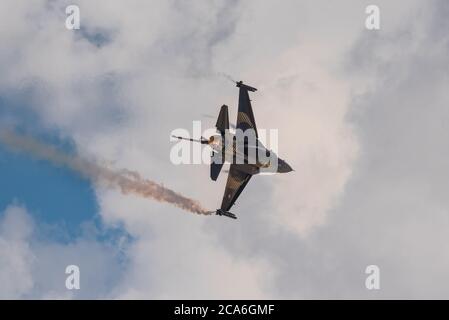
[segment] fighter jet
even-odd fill
[[[176,138],[196,142],[210,146],[212,150],[210,172],[210,178],[216,182],[225,161],[230,163],[227,181],[224,194],[220,208],[212,212],[220,216],[226,216],[230,218],[237,219],[236,215],[229,211],[248,183],[252,176],[260,173],[264,171],[269,171],[279,173],[285,173],[293,171],[290,165],[285,161],[281,159],[272,151],[267,149],[259,140],[256,124],[249,96],[249,92],[254,92],[258,90],[240,81],[235,83],[239,89],[238,112],[235,134],[229,131],[229,114],[227,105],[222,105],[216,124],[217,134],[212,136],[208,140],[201,136],[201,139],[194,139],[172,136]]]

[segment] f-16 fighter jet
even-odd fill
[[[202,144],[209,145],[212,149],[210,173],[211,180],[216,181],[223,166],[224,162],[230,162],[229,172],[221,207],[214,212],[218,215],[230,217],[236,220],[237,216],[229,211],[246,186],[253,175],[265,172],[287,173],[293,170],[287,162],[281,159],[272,151],[267,149],[259,140],[256,124],[249,96],[249,92],[254,92],[258,90],[239,81],[236,84],[239,89],[238,114],[235,133],[229,132],[229,121],[228,106],[222,105],[216,124],[217,134],[212,136],[208,139],[201,137],[201,139],[192,139],[175,136],[175,138],[198,142]]]

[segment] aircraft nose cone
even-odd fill
[[[292,167],[287,163],[285,161],[285,170],[284,168],[285,172],[284,170],[285,173],[293,171]]]
[[[292,167],[286,162],[285,161],[281,161],[279,164],[278,172],[283,173],[287,173],[293,171]]]

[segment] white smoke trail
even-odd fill
[[[131,193],[161,202],[165,202],[190,212],[200,214],[207,215],[211,213],[202,207],[200,203],[184,196],[155,182],[142,178],[137,172],[126,170],[117,170],[111,169],[94,162],[75,156],[64,153],[51,146],[38,141],[30,137],[19,135],[11,131],[0,130],[0,142],[16,150],[28,153],[38,158],[49,161],[56,165],[66,167],[77,172],[86,178],[94,182],[113,187],[118,186],[123,194]]]
[[[229,75],[229,74],[222,72],[218,72],[217,75],[221,76],[230,81],[234,83],[234,85],[237,81],[233,79],[234,78]]]

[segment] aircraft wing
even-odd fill
[[[221,209],[225,211],[229,211],[249,181],[252,175],[237,170],[236,164],[231,164],[226,185],[224,194],[221,206]]]
[[[236,84],[240,88],[239,93],[238,114],[236,128],[244,131],[248,129],[253,129],[255,132],[256,138],[258,138],[257,128],[249,96],[248,91],[256,91],[256,89],[243,84],[240,82]]]

